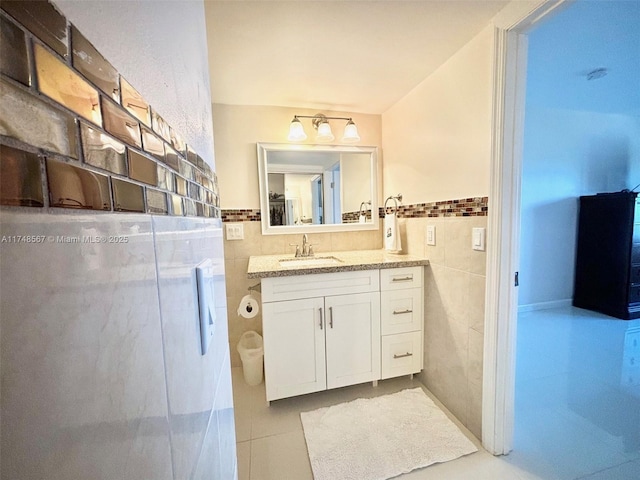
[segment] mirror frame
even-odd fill
[[[379,229],[378,176],[378,147],[342,145],[304,145],[269,143],[257,143],[257,150],[260,196],[262,235],[293,234],[359,231],[368,230],[375,230]],[[371,199],[372,222],[366,223],[325,224],[270,226],[269,221],[269,216],[263,213],[269,211],[268,189],[267,182],[267,167],[268,153],[275,151],[298,151],[342,153],[365,153],[370,155]]]

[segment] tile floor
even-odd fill
[[[584,310],[568,308],[521,313],[518,324],[516,407],[514,450],[509,456],[495,457],[484,451],[475,437],[454,418],[422,384],[407,377],[381,381],[376,388],[366,384],[276,401],[269,407],[265,402],[264,384],[252,388],[244,383],[241,368],[233,368],[233,376],[239,480],[312,480],[312,476],[299,413],[363,397],[382,395],[420,386],[450,417],[479,448],[479,452],[453,461],[424,468],[399,477],[403,480],[484,480],[640,480],[640,321],[622,321]]]
[[[493,456],[484,451],[475,437],[455,419],[421,383],[406,377],[382,381],[375,388],[369,383],[272,402],[270,407],[266,405],[264,384],[252,388],[243,381],[241,368],[234,368],[232,372],[234,393],[239,480],[313,480],[299,413],[364,397],[370,397],[392,393],[408,388],[422,387],[425,391],[449,416],[478,447],[480,451],[453,461],[428,467],[397,477],[406,480],[456,479],[491,480],[505,479],[514,480],[528,480],[534,477],[521,476],[519,467],[510,465],[502,458]]]
[[[624,321],[586,310],[570,307],[561,308],[521,313],[518,322],[514,450],[505,458],[508,463],[546,480],[640,480],[640,320]]]

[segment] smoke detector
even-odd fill
[[[588,81],[594,80],[602,78],[608,74],[608,69],[603,67],[604,68],[598,68],[591,71],[586,74],[586,77]]]

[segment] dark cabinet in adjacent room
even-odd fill
[[[640,200],[635,192],[619,192],[580,197],[574,298],[573,306],[592,310],[623,319],[631,319],[640,318]]]

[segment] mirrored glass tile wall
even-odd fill
[[[211,168],[169,123],[145,99],[92,44],[90,37],[76,28],[48,1],[13,1],[1,0],[0,9],[0,205],[16,207],[79,209],[109,212],[132,212],[180,216],[221,217],[217,178]]]

